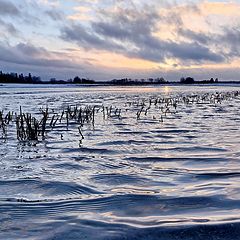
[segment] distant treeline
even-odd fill
[[[217,83],[219,82],[217,77],[215,80],[212,78],[208,80],[196,81],[191,77],[185,77],[187,78],[182,77],[179,82],[172,82],[165,80],[162,76],[161,78],[157,78],[139,79],[130,79],[126,78],[120,79],[115,79],[109,82],[107,82],[108,84],[121,85],[138,85],[157,84],[206,84]]]
[[[125,78],[121,79],[114,79],[110,81],[110,84],[119,85],[138,85],[155,84],[165,84],[170,82],[166,81],[163,77],[159,78],[158,78],[138,79]]]
[[[194,78],[190,77],[182,77],[179,82],[170,82],[164,79],[163,77],[143,79],[136,79],[126,78],[118,79],[114,79],[110,81],[96,81],[86,78],[81,78],[77,76],[72,79],[66,80],[68,81],[62,80],[57,80],[56,78],[52,78],[48,81],[42,81],[40,77],[36,76],[32,76],[31,72],[28,75],[24,76],[23,74],[11,73],[4,73],[0,70],[0,83],[21,83],[44,84],[91,84],[114,85],[139,85],[162,84],[208,84],[219,83],[218,78],[211,78],[208,80],[195,81]],[[232,82],[220,82],[223,83],[240,83],[240,82],[230,81]]]
[[[85,78],[81,78],[77,76],[75,77],[73,78],[75,79],[70,79],[66,81],[62,80],[56,80],[55,78],[51,78],[50,81],[51,84],[57,84],[55,83],[60,84],[68,83],[81,84],[94,84],[95,82],[96,81]]]
[[[1,70],[0,72],[0,83],[42,83],[41,79],[40,77],[32,76],[30,72],[27,76],[22,75],[24,74],[10,73],[3,73]]]
[[[204,84],[217,83],[219,82],[217,77],[216,79],[215,80],[212,78],[209,80],[195,81],[194,78],[190,77],[184,78],[183,76],[180,80],[180,83],[183,84]]]
[[[66,84],[70,83],[79,84],[92,84],[96,82],[93,80],[88,79],[84,78],[79,78],[77,75],[74,79],[70,79],[66,81],[64,80],[58,80],[54,78],[52,78],[48,81],[42,81],[40,76],[32,76],[32,74],[30,72],[29,74],[25,76],[21,73],[22,74],[12,73],[3,73],[1,70],[0,72],[0,83],[25,83],[38,84]]]

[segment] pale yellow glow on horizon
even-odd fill
[[[154,62],[138,58],[130,58],[120,54],[108,52],[106,51],[98,51],[92,52],[94,51],[85,52],[82,50],[77,50],[75,51],[67,54],[76,62],[80,60],[81,60],[84,55],[85,60],[86,58],[91,63],[100,67],[114,68],[118,68],[139,69],[152,69],[160,67],[158,66],[162,66],[166,67],[166,65],[161,64]]]
[[[165,60],[165,63],[161,63],[153,62],[146,60],[135,58],[130,58],[121,54],[97,51],[93,52],[85,52],[81,50],[76,49],[75,51],[66,53],[65,57],[68,56],[68,59],[77,64],[81,64],[85,60],[99,68],[116,69],[126,69],[136,71],[147,71],[156,70],[169,71],[176,70],[207,69],[225,69],[238,68],[240,65],[240,60],[236,59],[231,62],[225,63],[207,63],[187,65],[182,64],[176,59],[172,59],[170,58]]]

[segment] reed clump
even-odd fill
[[[208,105],[212,104],[217,105],[215,104],[220,104],[224,101],[230,101],[234,99],[239,97],[240,93],[239,91],[235,91],[231,92],[220,92],[199,94],[183,95],[176,96],[170,97],[152,97],[148,99],[141,99],[137,101],[129,102],[125,106],[133,106],[138,109],[136,113],[136,119],[139,120],[144,117],[148,116],[149,113],[154,111],[159,114],[159,118],[156,118],[156,114],[154,114],[153,119],[158,120],[163,123],[165,117],[166,118],[168,114],[175,114],[177,111],[177,107],[181,104],[187,105],[187,106],[195,104]]]
[[[6,114],[5,115],[3,110],[1,111],[0,112],[0,127],[1,137],[2,139],[6,139],[7,138],[7,134],[8,126],[12,120],[13,118],[13,112],[10,111]]]

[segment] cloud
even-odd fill
[[[199,44],[206,45],[212,40],[212,36],[206,34],[202,32],[196,32],[189,29],[184,28],[180,27],[178,30],[178,35],[183,37],[187,39],[191,39],[193,41],[198,43]]]
[[[37,0],[38,3],[39,1],[39,3],[47,6],[56,7],[60,5],[60,4],[59,0]]]
[[[62,29],[62,38],[68,41],[76,42],[81,47],[88,49],[99,49],[116,52],[132,58],[141,58],[143,59],[161,63],[165,62],[169,58],[176,58],[182,61],[199,62],[204,61],[221,62],[225,60],[221,54],[213,52],[211,49],[204,45],[208,39],[193,32],[179,31],[180,35],[187,37],[187,41],[183,41],[163,40],[155,36],[154,33],[157,29],[157,24],[161,21],[167,22],[174,20],[171,18],[167,19],[159,15],[159,13],[152,8],[145,6],[145,8],[140,10],[117,7],[107,12],[103,9],[100,13],[100,19],[90,22],[90,27],[87,27],[79,23],[70,24]],[[179,17],[178,23],[181,19]]]
[[[12,3],[10,1],[0,0],[0,16],[19,16],[20,14],[20,12],[18,8]]]
[[[81,6],[77,6],[73,8],[74,12],[73,14],[69,15],[68,15],[67,19],[73,20],[76,21],[80,20],[83,21],[88,21],[92,20],[91,12],[93,12],[93,8],[90,6],[88,6],[89,3],[84,2],[80,4],[82,5]]]
[[[1,19],[0,20],[0,29],[2,29],[2,31],[6,33],[6,32],[12,36],[14,36],[18,35],[19,32],[18,31],[12,23],[8,23],[4,21]]]
[[[224,16],[228,16],[232,17],[238,15],[239,17],[240,13],[240,6],[239,2],[235,1],[219,1],[213,2],[207,1],[203,1],[203,2],[199,4],[199,8],[204,15],[219,15],[220,17]]]
[[[50,10],[46,10],[45,13],[47,15],[53,20],[56,21],[62,21],[64,17],[64,14],[62,12],[58,11],[57,11],[54,9],[48,9]]]
[[[217,50],[225,59],[227,61],[231,60],[234,57],[240,57],[240,44],[239,46],[240,38],[240,24],[236,26],[227,26],[222,27],[222,32],[220,33],[213,33],[195,32],[191,30],[182,28],[179,28],[178,31],[179,36],[182,36],[188,39],[190,39],[203,46],[208,46],[208,48],[216,48]]]
[[[224,34],[217,36],[216,42],[217,40],[217,42],[221,47],[226,49],[228,57],[239,57],[240,55],[240,44],[239,46],[240,40],[240,23],[239,25],[231,28],[225,28],[224,30]]]
[[[33,46],[32,44],[26,43],[20,43],[14,46],[11,45],[5,42],[0,42],[0,61],[2,61],[10,63],[22,65],[31,66],[35,65],[35,66],[47,68],[49,67],[53,67],[69,69],[73,69],[80,68],[80,65],[68,60],[66,60],[66,56],[47,51],[46,49],[41,47],[41,48]]]
[[[112,50],[119,51],[125,49],[118,44],[111,41],[107,41],[99,36],[99,35],[93,32],[92,33],[92,29],[88,29],[82,25],[80,24],[74,24],[69,27],[68,26],[63,29],[62,36],[61,36],[64,40],[69,41],[73,41],[77,42],[80,46],[88,50],[91,49],[99,49]]]

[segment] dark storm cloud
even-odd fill
[[[213,36],[208,35],[202,32],[195,32],[191,30],[183,28],[179,28],[178,31],[178,33],[179,35],[196,42],[200,44],[206,45],[207,44],[213,40]]]
[[[125,49],[118,44],[111,40],[107,40],[103,38],[99,35],[95,33],[90,29],[88,29],[84,27],[80,24],[74,24],[69,27],[65,27],[62,33],[62,37],[64,40],[77,42],[80,46],[86,49],[98,49],[113,50],[117,51]]]
[[[31,66],[46,67],[67,68],[71,69],[81,68],[80,66],[74,63],[67,60],[56,59],[56,56],[54,57],[50,55],[52,54],[45,49],[43,48],[38,48],[30,44],[20,43],[15,46],[12,46],[8,44],[1,42],[0,43],[0,61],[15,64]]]
[[[136,10],[119,8],[114,12],[110,14],[107,11],[101,10],[102,19],[107,19],[100,21],[92,23],[93,28],[97,31],[101,30],[105,30],[104,32],[107,36],[118,37],[117,35],[111,35],[115,28],[120,32],[127,32],[126,37],[130,37],[133,35],[149,35],[154,29],[156,23],[160,20],[160,16],[152,9],[146,7],[146,9],[141,11]]]
[[[146,7],[145,9],[141,11],[118,8],[113,14],[105,11],[101,12],[101,20],[91,22],[89,27],[87,28],[81,24],[71,24],[62,29],[62,37],[66,40],[76,42],[81,47],[92,49],[102,49],[117,52],[133,58],[140,58],[156,62],[164,62],[167,58],[171,57],[186,61],[200,62],[203,61],[221,62],[225,60],[221,55],[213,52],[207,47],[202,45],[208,41],[208,38],[204,39],[205,36],[201,36],[193,33],[194,32],[186,32],[182,31],[181,34],[189,37],[188,41],[177,42],[162,40],[154,36],[154,32],[158,23],[162,21],[171,23],[173,22],[181,26],[182,24],[181,18],[176,16],[173,20],[173,16],[162,17],[155,11],[151,8]]]
[[[0,16],[5,16],[7,15],[16,16],[20,15],[20,12],[18,8],[12,3],[10,1],[0,0]]]
[[[168,46],[169,52],[173,55],[171,56],[178,58],[182,60],[192,60],[198,62],[198,61],[207,60],[214,62],[223,62],[225,58],[218,54],[216,54],[210,51],[209,48],[203,46],[195,42],[191,43],[183,43],[177,44],[173,42],[174,43],[168,44]]]
[[[111,23],[105,22],[94,22],[93,24],[92,22],[92,27],[96,32],[97,33],[104,36],[109,37],[117,38],[119,39],[126,40],[126,39],[131,37],[131,30],[126,28],[126,27],[121,26],[118,28],[117,28],[113,25]]]
[[[223,27],[223,29],[222,33],[215,34],[199,32],[194,32],[190,30],[181,28],[178,29],[178,33],[179,35],[192,40],[202,46],[215,46],[215,48],[217,48],[219,53],[227,60],[227,59],[231,59],[233,57],[239,57],[240,55],[240,25],[236,27],[227,26],[229,27]]]

